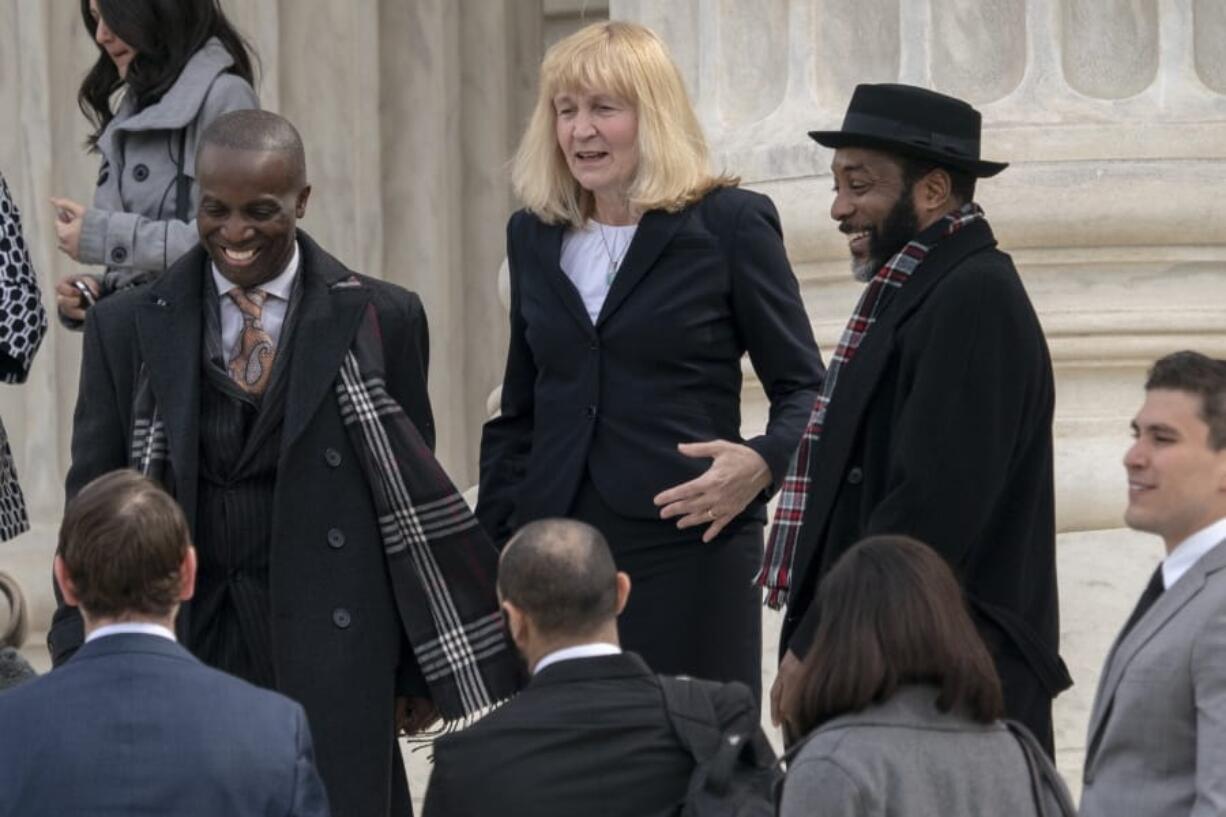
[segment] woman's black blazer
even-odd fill
[[[710,462],[681,456],[678,443],[722,439],[740,442],[741,357],[747,351],[771,404],[766,432],[745,442],[769,464],[775,486],[781,482],[813,406],[824,372],[796,280],[786,257],[778,215],[768,197],[738,188],[720,188],[679,212],[650,211],[644,215],[595,324],[559,262],[564,227],[547,224],[525,210],[514,214],[508,224],[511,335],[499,415],[485,424],[481,446],[478,518],[500,543],[517,527],[536,519],[567,514],[586,471],[608,505],[628,517],[657,518],[652,499],[661,490],[699,476]],[[744,512],[764,519],[765,494]]]

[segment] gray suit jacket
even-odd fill
[[[788,767],[779,808],[780,817],[980,817],[987,815],[1014,817],[1073,817],[1073,807],[1064,784],[1033,737],[1026,733],[1025,744],[1001,721],[983,725],[955,712],[941,713],[936,707],[937,688],[926,686],[905,686],[883,704],[832,719],[819,727],[808,737]]]
[[[1089,725],[1081,813],[1085,817],[1197,817],[1226,814],[1226,570],[1226,544],[1224,540],[1201,558],[1185,575],[1163,593],[1122,640],[1117,639],[1104,667]]]
[[[161,814],[179,817],[266,817],[328,817],[327,798],[313,764],[312,743],[302,708],[279,694],[260,689],[203,665],[179,645],[155,635],[117,634],[86,643],[69,662],[47,675],[0,694],[0,817],[77,817]]]

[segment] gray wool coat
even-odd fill
[[[1076,813],[1063,782],[1032,736],[1024,746],[1002,721],[984,725],[956,713],[941,713],[935,706],[937,688],[924,686],[903,687],[885,703],[831,720],[814,730],[787,768],[779,811],[781,817],[973,817],[996,815],[1012,817],[1074,817]]]
[[[195,178],[195,152],[199,136],[220,114],[260,106],[255,91],[243,78],[227,72],[234,62],[219,40],[212,38],[193,55],[171,88],[157,103],[136,112],[134,100],[126,96],[96,144],[102,158],[92,207],[85,214],[80,241],[80,263],[106,266],[102,279],[104,293],[151,280],[199,242],[195,221],[175,219],[176,185],[181,159],[183,171],[191,180],[189,213],[194,215],[199,196]],[[186,129],[184,155],[180,157],[180,135]]]

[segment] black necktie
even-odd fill
[[[1159,564],[1142,594],[1121,632],[1119,639],[1121,641],[1145,613],[1162,594],[1165,588],[1164,584],[1161,564]]]

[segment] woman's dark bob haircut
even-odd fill
[[[1004,715],[1001,686],[991,658],[969,616],[959,584],[944,560],[925,544],[904,536],[876,536],[864,539],[843,555],[820,583],[816,597],[818,629],[792,693],[783,702],[785,717],[798,735],[806,734],[826,721],[888,700],[904,684],[926,684],[938,688],[937,707],[942,711],[957,710],[982,723],[990,723]]]
[[[97,0],[98,12],[112,32],[137,52],[128,67],[126,79],[122,78],[107,52],[99,45],[99,58],[84,79],[78,93],[78,103],[83,113],[96,126],[87,143],[92,147],[115,114],[110,104],[115,93],[124,83],[139,110],[158,102],[176,81],[189,60],[212,37],[217,37],[235,62],[230,71],[254,86],[253,50],[226,18],[217,0]],[[90,9],[90,0],[80,0],[82,17],[91,38],[95,37],[97,26]]]

